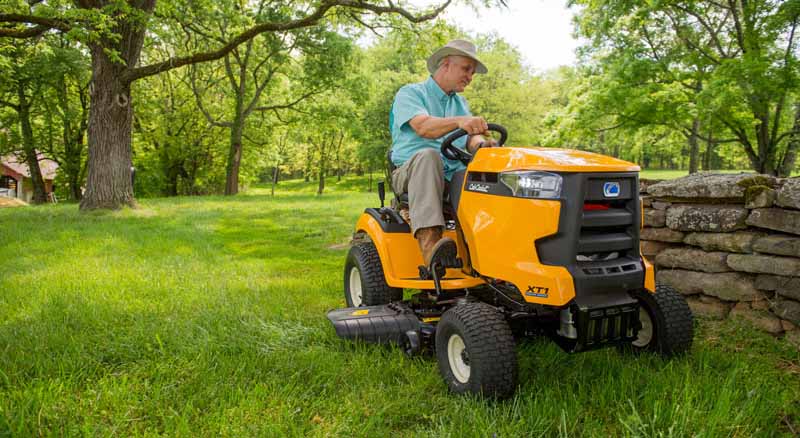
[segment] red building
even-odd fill
[[[30,202],[33,197],[33,185],[28,165],[21,159],[14,155],[0,156],[0,196],[18,198],[26,202]],[[45,184],[45,189],[48,194],[52,193],[53,189],[53,182],[58,168],[58,164],[39,153],[39,164]]]

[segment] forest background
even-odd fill
[[[9,1],[0,7],[0,154],[18,153],[36,174],[36,150],[60,165],[55,187],[59,198],[80,201],[83,209],[135,206],[135,197],[222,194],[233,195],[257,182],[277,184],[288,177],[316,181],[321,195],[327,179],[351,174],[383,174],[389,140],[388,115],[395,92],[404,84],[426,79],[425,60],[433,49],[458,36],[474,40],[491,73],[477,76],[464,94],[474,113],[509,128],[509,144],[572,148],[602,153],[638,163],[645,169],[745,169],[784,177],[794,172],[800,140],[800,98],[797,39],[800,1],[679,1],[571,0],[576,33],[583,41],[576,64],[539,73],[523,63],[519,50],[496,34],[470,34],[439,17],[450,1],[422,10],[401,1],[136,1]],[[45,200],[42,178],[34,175],[35,201]],[[505,7],[506,1],[471,1],[477,7]]]

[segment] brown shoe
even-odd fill
[[[442,237],[443,232],[439,226],[419,229],[416,234],[422,253],[425,266],[429,273],[433,274],[434,264],[437,271],[437,276],[440,278],[445,275],[445,267],[458,267],[457,256],[457,245],[450,237]]]
[[[443,232],[441,227],[429,227],[420,229],[415,233],[422,255],[425,266],[429,266],[434,247],[439,240],[441,240]]]
[[[437,270],[437,276],[440,278],[444,277],[445,273],[445,268],[454,268],[459,266],[457,259],[457,246],[454,240],[448,237],[443,237],[434,245],[428,266],[429,272],[434,272],[431,270],[435,267]]]

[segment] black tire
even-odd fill
[[[344,293],[348,307],[380,305],[402,300],[403,296],[403,289],[389,287],[386,283],[381,261],[375,245],[371,242],[359,242],[352,246],[347,256],[344,269]],[[361,294],[358,293],[357,287],[361,287]]]
[[[690,350],[693,339],[693,316],[690,309],[683,296],[673,288],[665,285],[657,285],[655,295],[643,290],[631,294],[640,302],[640,316],[643,326],[639,333],[637,340],[625,347],[635,353],[647,351],[658,353],[666,357],[670,357],[686,353]],[[648,321],[651,327],[648,331]]]
[[[457,305],[445,312],[438,323],[435,338],[437,360],[440,372],[451,391],[458,394],[474,394],[499,399],[504,399],[512,396],[516,390],[518,367],[514,339],[509,326],[502,314],[495,308],[480,302],[471,302]]]

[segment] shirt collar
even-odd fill
[[[440,100],[444,101],[448,99],[456,96],[456,92],[445,93],[439,85],[430,75],[425,83],[425,85],[429,93],[432,93],[432,96]]]

